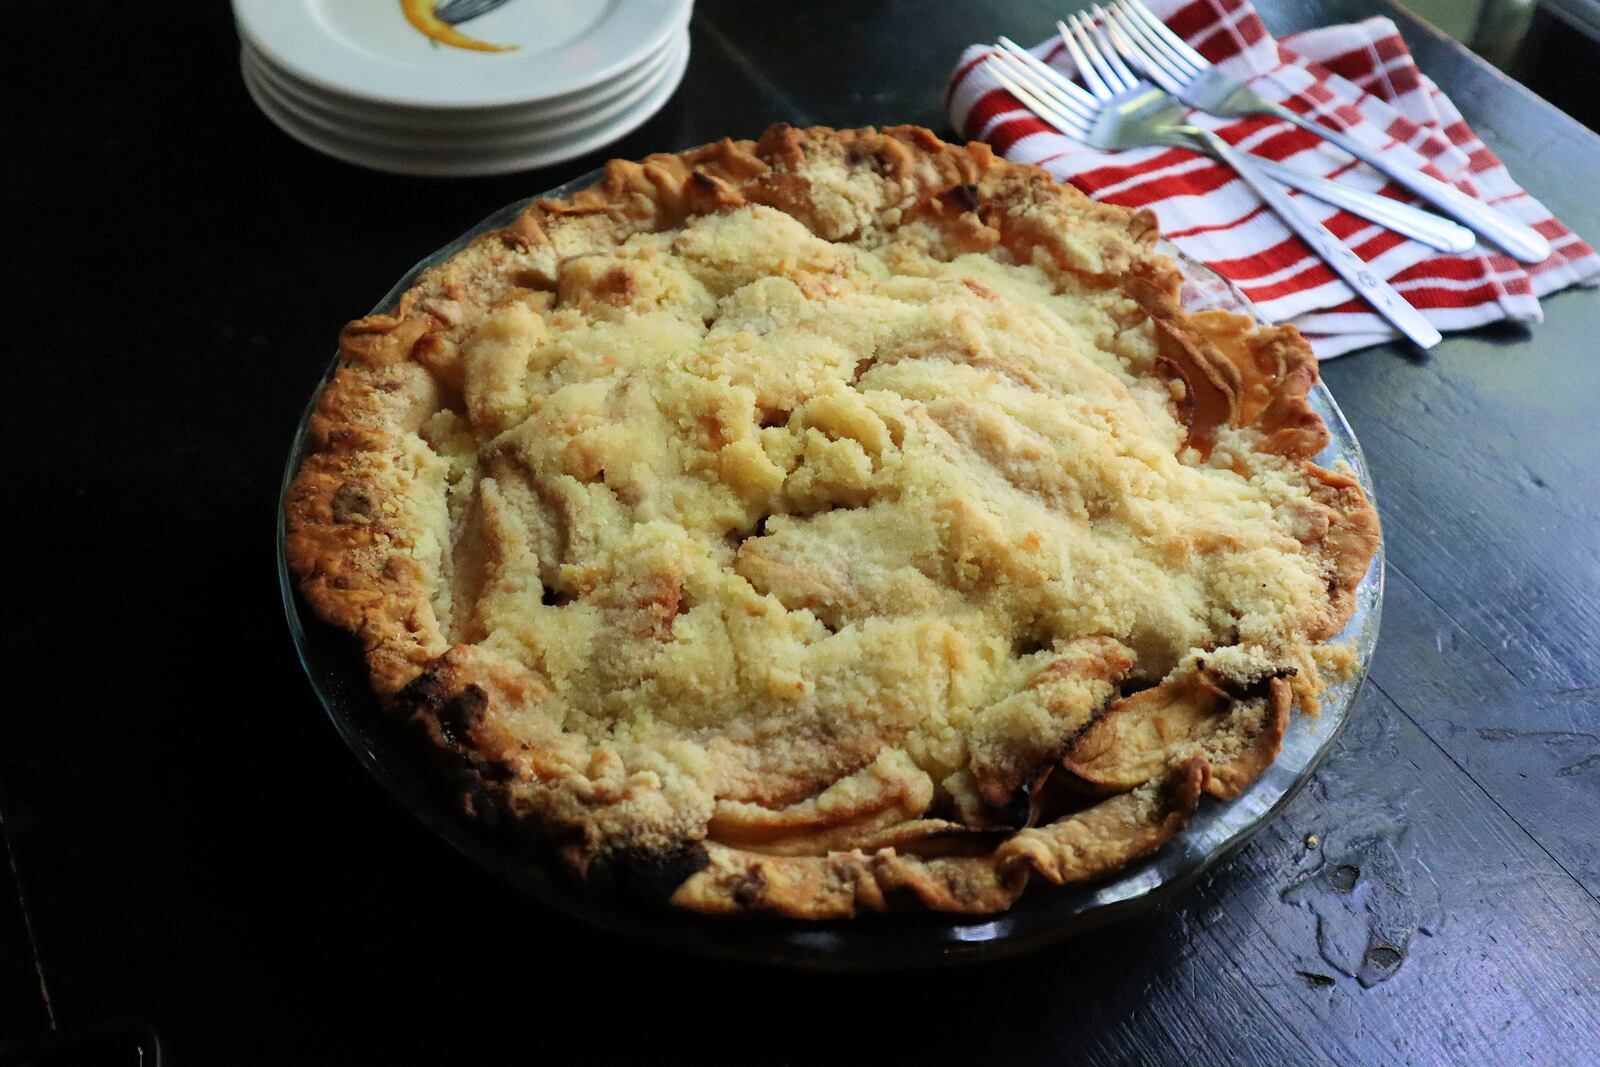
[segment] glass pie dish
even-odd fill
[[[772,919],[712,919],[681,912],[654,911],[577,886],[537,845],[497,833],[467,818],[437,765],[437,758],[379,705],[354,638],[316,618],[291,580],[283,548],[288,525],[280,504],[278,567],[287,620],[307,676],[334,725],[365,767],[417,818],[477,863],[549,908],[624,936],[709,957],[823,969],[883,969],[992,958],[1019,953],[1128,915],[1170,897],[1258,832],[1304,785],[1349,719],[1376,642],[1382,594],[1383,552],[1381,542],[1357,593],[1356,611],[1337,640],[1350,644],[1358,664],[1351,676],[1328,687],[1319,716],[1292,715],[1277,760],[1231,803],[1205,799],[1188,826],[1158,851],[1096,884],[1064,887],[1036,884],[1004,914],[971,918],[941,914],[868,915],[844,922],[806,922]],[[1317,463],[1348,466],[1371,499],[1373,490],[1359,444],[1326,388],[1318,382],[1309,397],[1332,437]],[[1184,269],[1183,305],[1256,314],[1246,299],[1225,280],[1169,245],[1162,246]],[[454,255],[479,233],[509,224],[526,205],[526,200],[503,208],[416,266],[379,301],[373,312],[391,310],[423,271]],[[285,469],[284,489],[299,469],[306,450],[313,397],[294,437]],[[565,198],[600,179],[599,170],[541,195]],[[550,919],[530,909],[529,922]]]

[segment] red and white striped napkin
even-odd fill
[[[1328,118],[1371,147],[1447,181],[1531,225],[1551,241],[1552,255],[1542,263],[1526,267],[1485,243],[1465,255],[1446,255],[1298,193],[1298,201],[1389,281],[1442,332],[1467,329],[1505,318],[1529,323],[1542,320],[1539,297],[1570,285],[1600,285],[1600,256],[1513,181],[1503,164],[1477,138],[1448,98],[1418,69],[1393,23],[1385,17],[1273,39],[1248,0],[1146,0],[1147,5],[1193,47],[1268,98],[1300,112]],[[982,62],[988,46],[976,45],[965,50],[953,73],[946,98],[953,127],[969,139],[986,141],[1008,159],[1038,164],[1099,200],[1154,211],[1167,238],[1238,285],[1269,320],[1297,324],[1322,359],[1393,339],[1397,333],[1350,290],[1227,168],[1193,152],[1162,147],[1106,153],[1065,138],[1029,113],[989,75]],[[1269,117],[1226,120],[1194,113],[1193,122],[1216,130],[1237,147],[1358,187],[1415,202],[1405,191],[1311,134]],[[1058,38],[1035,47],[1034,53],[1070,76],[1073,63]]]

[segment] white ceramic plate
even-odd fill
[[[406,17],[400,0],[232,0],[240,31],[274,62],[304,80],[336,94],[403,107],[502,107],[551,98],[602,84],[635,67],[686,24],[693,0],[512,0],[453,28],[477,40],[514,47],[508,51],[480,51],[442,44],[419,31]]]
[[[527,120],[488,125],[482,122],[423,126],[403,121],[378,123],[344,113],[335,103],[313,95],[300,84],[291,83],[246,46],[241,48],[241,66],[255,74],[258,88],[299,119],[335,137],[378,148],[425,149],[452,152],[496,151],[501,152],[523,151],[579,136],[586,130],[628,112],[650,93],[685,46],[686,34],[678,36],[618,93],[601,94],[594,107],[551,119],[540,116]]]
[[[340,160],[382,171],[423,176],[475,176],[507,173],[552,165],[592,151],[623,137],[643,123],[665,104],[682,80],[689,58],[688,34],[683,34],[683,47],[673,54],[663,72],[636,105],[611,120],[569,135],[566,140],[514,151],[487,150],[467,152],[432,149],[399,149],[357,144],[337,134],[317,128],[281,104],[250,65],[240,64],[247,90],[265,115],[284,132],[309,147]]]
[[[424,109],[383,104],[330,92],[275,63],[241,32],[241,51],[248,54],[260,73],[295,98],[314,104],[317,108],[372,128],[386,127],[404,131],[431,130],[498,129],[572,117],[596,109],[657,73],[682,35],[674,35],[632,69],[607,82],[561,96],[526,104],[494,108],[444,108]]]

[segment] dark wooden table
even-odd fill
[[[13,23],[7,147],[5,425],[9,539],[0,807],[10,862],[0,884],[0,1038],[140,1019],[178,1063],[487,1062],[490,1049],[518,1049],[518,1061],[850,1062],[874,1053],[903,1062],[1596,1064],[1600,1056],[1600,298],[1588,292],[1550,298],[1543,325],[1454,336],[1425,357],[1391,347],[1329,363],[1324,375],[1365,444],[1378,486],[1390,557],[1382,641],[1353,725],[1314,781],[1268,830],[1170,906],[1021,961],[950,971],[842,978],[707,965],[614,940],[544,912],[467,864],[383,794],[342,746],[301,676],[281,615],[273,566],[274,495],[291,430],[346,318],[364,309],[414,261],[498,206],[593,168],[600,155],[509,178],[440,182],[376,175],[317,157],[274,130],[243,94],[226,5],[99,3],[45,6],[30,33]],[[863,0],[777,5],[701,0],[688,79],[664,112],[611,151],[625,157],[759,131],[770,122],[944,124],[936,93],[959,47],[997,32],[1042,37],[1062,4],[970,0],[960,5]],[[1600,139],[1381,0],[1268,0],[1263,13],[1278,32],[1383,12],[1397,18],[1420,60],[1525,185],[1592,242],[1600,237]]]

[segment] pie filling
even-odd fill
[[[587,880],[702,911],[836,917],[908,902],[973,913],[1007,907],[1033,873],[1060,883],[1098,878],[1157,847],[1186,822],[1202,792],[1232,798],[1274,758],[1293,697],[1309,710],[1339,654],[1321,643],[1341,629],[1377,539],[1375,517],[1352,479],[1310,464],[1326,433],[1304,400],[1316,368],[1299,335],[1220,313],[1189,315],[1176,306],[1174,268],[1152,250],[1149,219],[1094,205],[1036,172],[935,141],[923,131],[796,131],[780,126],[762,139],[612,168],[603,187],[568,204],[545,204],[424,281],[396,314],[355,322],[314,430],[320,445],[291,491],[291,561],[319,611],[363,636],[378,689],[467,771],[467,808],[537,830]]]

